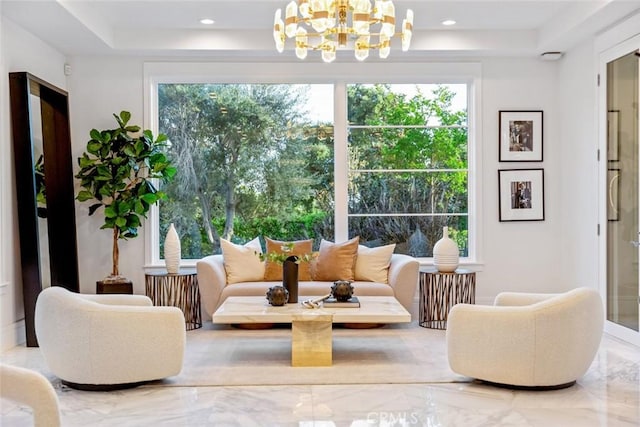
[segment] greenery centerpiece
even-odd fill
[[[176,175],[176,169],[163,151],[168,139],[166,135],[160,134],[155,138],[150,130],[141,131],[141,126],[127,124],[132,115],[127,111],[122,111],[119,115],[113,114],[118,124],[118,128],[99,131],[92,128],[86,150],[78,160],[80,170],[75,176],[80,182],[81,189],[76,198],[79,202],[95,201],[89,208],[89,215],[93,215],[99,208],[104,207],[104,223],[100,229],[113,229],[112,264],[111,274],[104,281],[120,281],[124,279],[119,272],[119,253],[118,240],[138,237],[138,230],[152,205],[167,196],[157,189],[152,180],[157,179],[168,182]]]
[[[282,265],[286,261],[291,257],[295,257],[295,260],[291,260],[297,264],[301,262],[309,262],[319,255],[315,252],[300,255],[296,255],[292,254],[294,248],[295,242],[287,242],[281,245],[281,252],[274,252],[260,253],[256,252],[256,254],[260,259],[262,261],[268,261],[277,263]]]
[[[295,242],[286,242],[280,246],[281,252],[255,253],[260,257],[261,261],[269,261],[282,265],[282,274],[283,286],[288,292],[288,303],[298,303],[298,265],[302,262],[309,262],[317,256],[317,253],[293,254]]]

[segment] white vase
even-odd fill
[[[433,251],[434,265],[439,272],[454,272],[459,264],[459,250],[456,243],[448,235],[448,227],[444,226],[443,229],[443,236],[434,246]]]
[[[176,274],[179,272],[181,256],[181,246],[179,237],[173,223],[171,223],[166,235],[164,243],[164,256],[166,268],[169,274]]]

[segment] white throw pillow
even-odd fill
[[[227,278],[227,284],[231,284],[241,282],[247,282],[260,281],[264,280],[265,268],[265,262],[261,261],[258,253],[262,253],[259,237],[255,238],[244,245],[238,245],[221,238],[220,241]]]
[[[369,281],[381,283],[388,283],[388,272],[392,255],[394,251],[396,244],[392,244],[384,246],[371,248],[361,245],[358,248],[355,270],[355,281]]]

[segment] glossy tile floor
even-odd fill
[[[296,426],[300,427],[441,426],[640,426],[640,349],[605,335],[598,354],[588,372],[575,386],[562,390],[541,392],[507,390],[471,381],[465,382],[398,384],[334,385],[168,387],[149,385],[129,390],[105,393],[76,391],[54,382],[60,401],[63,426]],[[38,349],[19,346],[0,355],[1,362],[42,370],[43,362]],[[0,426],[32,426],[31,410],[2,399]],[[443,351],[444,346],[425,342],[425,351]],[[445,340],[443,332],[429,334],[429,340]]]

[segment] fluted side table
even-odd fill
[[[439,272],[433,267],[420,267],[420,274],[419,299],[419,325],[423,327],[438,329],[446,329],[448,313],[452,306],[458,303],[475,303],[475,294],[476,276],[475,272],[465,269],[458,269],[452,273],[443,273]]]
[[[185,318],[186,330],[192,330],[202,327],[200,297],[197,279],[197,275],[195,271],[187,271],[180,270],[177,274],[161,273],[145,273],[145,291],[147,296],[150,297],[154,305],[159,306],[174,306],[179,308],[183,311]]]

